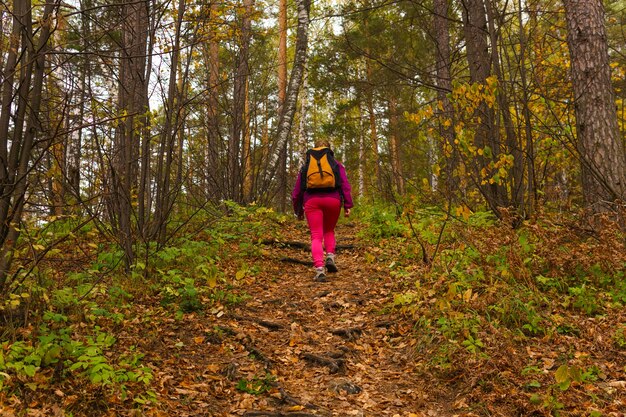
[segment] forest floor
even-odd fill
[[[158,363],[163,372],[156,372],[157,385],[161,388],[158,414],[172,416],[372,416],[449,416],[455,400],[451,393],[434,389],[438,384],[415,373],[414,340],[402,336],[411,333],[412,323],[386,316],[385,311],[392,301],[393,281],[374,265],[364,261],[364,242],[356,240],[354,226],[340,225],[337,231],[338,244],[354,248],[338,252],[339,273],[329,274],[329,282],[314,282],[311,267],[286,261],[282,258],[310,260],[310,251],[287,245],[269,247],[263,272],[248,283],[245,290],[253,298],[233,309],[214,308],[209,315],[188,314],[182,321],[155,325],[153,338],[142,350],[155,353],[151,360]],[[309,243],[308,231],[302,222],[285,232],[284,240]]]
[[[311,417],[315,416],[466,417],[560,416],[626,417],[626,252],[622,235],[615,230],[593,236],[575,225],[529,224],[517,231],[501,223],[451,226],[436,263],[425,265],[414,237],[369,238],[358,223],[342,220],[337,229],[339,271],[323,283],[313,281],[307,224],[286,219],[275,222],[255,215],[260,229],[237,218],[218,233],[207,228],[184,248],[177,247],[154,254],[152,277],[103,275],[94,284],[83,259],[74,264],[67,259],[72,252],[103,258],[90,240],[63,249],[59,262],[50,266],[59,271],[58,288],[40,301],[46,314],[26,326],[18,321],[3,331],[12,338],[0,342],[0,417],[40,416]],[[87,279],[88,294],[68,287]],[[385,231],[393,229],[394,222],[382,222]],[[4,314],[3,319],[20,319],[17,315]],[[205,274],[213,266],[220,275]]]

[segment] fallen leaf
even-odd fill
[[[304,406],[300,405],[295,405],[289,408],[288,407],[288,411],[300,411],[304,409]]]

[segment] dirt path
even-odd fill
[[[174,407],[178,416],[204,415],[215,416],[445,416],[450,414],[440,404],[446,404],[445,398],[431,398],[432,387],[429,381],[417,375],[413,353],[415,349],[408,334],[411,325],[383,313],[389,304],[392,282],[383,269],[379,271],[376,263],[366,262],[364,243],[356,240],[354,227],[339,225],[338,244],[353,244],[356,248],[338,253],[339,273],[330,275],[328,283],[313,282],[311,268],[299,264],[275,261],[251,282],[245,291],[254,298],[233,308],[215,309],[207,316],[195,316],[173,326],[163,343],[171,347],[169,356],[162,358],[164,368],[178,370],[177,374],[156,374],[161,391],[161,413],[168,414]],[[308,261],[310,256],[307,250],[285,247],[268,247],[270,258],[290,257]],[[308,242],[307,230],[301,222],[282,239]]]

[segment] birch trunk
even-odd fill
[[[304,158],[309,146],[308,134],[306,121],[308,112],[308,71],[305,70],[303,82],[303,95],[301,100],[300,115],[298,133],[298,141],[297,150],[299,158],[298,159],[298,166],[304,165]]]
[[[269,188],[271,180],[276,176],[277,172],[278,162],[285,157],[286,146],[292,127],[297,106],[297,102],[304,76],[307,58],[308,40],[308,35],[310,20],[310,0],[297,0],[298,20],[296,39],[294,62],[290,75],[286,97],[284,105],[279,117],[276,136],[276,140],[271,147],[266,164],[265,173],[260,191],[264,191]],[[266,195],[265,199],[272,198]]]

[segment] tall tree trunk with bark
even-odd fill
[[[279,114],[282,113],[287,91],[287,0],[279,0],[279,38],[278,61],[278,106]],[[286,209],[287,199],[287,151],[288,143],[285,143],[285,149],[281,150],[281,159],[279,162],[280,166],[278,174],[279,189],[278,194],[278,204],[279,208],[283,213]]]
[[[578,141],[578,150],[581,158],[583,195],[586,206],[596,212],[609,211],[616,200],[626,201],[626,155],[623,139],[619,136],[614,89],[611,82],[604,9],[602,0],[564,0],[568,31],[567,41],[571,59],[571,70]]]
[[[534,141],[530,108],[530,98],[528,77],[526,68],[527,64],[528,43],[522,15],[522,0],[518,0],[519,41],[520,47],[518,65],[520,69],[520,77],[522,94],[521,103],[522,109],[524,140],[526,144],[525,148],[526,166],[526,193],[525,206],[524,210],[527,217],[532,217],[537,209],[537,187],[535,179],[535,168]]]
[[[140,166],[137,195],[137,228],[143,240],[147,242],[150,232],[150,223],[152,211],[154,203],[154,197],[151,186],[152,182],[151,172],[152,148],[151,119],[149,115],[150,109],[150,104],[148,98],[148,82],[152,71],[153,55],[156,37],[155,33],[159,24],[158,21],[147,14],[146,30],[147,44],[146,54],[147,58],[144,73],[144,80],[146,80],[142,85],[142,98],[144,105],[144,115],[141,116],[139,129],[140,133]],[[151,12],[148,5],[147,13]]]
[[[366,191],[365,174],[367,167],[366,130],[367,132],[366,123],[366,117],[362,107],[361,100],[358,100],[359,106],[359,153],[358,176],[358,193],[359,199],[363,199],[365,195]]]
[[[218,15],[218,2],[215,0],[211,2],[208,13],[209,37],[205,50],[206,60],[208,64],[208,72],[207,89],[208,93],[206,123],[207,148],[206,152],[207,160],[207,165],[205,172],[207,187],[206,193],[210,197],[217,197],[221,191],[226,189],[226,182],[227,176],[221,175],[219,167],[220,153],[219,114],[218,107],[219,103],[218,99],[219,95],[219,69],[220,65],[219,54],[219,44],[217,39],[216,22]]]
[[[235,201],[242,202],[243,198],[242,164],[241,157],[242,140],[245,135],[245,115],[246,87],[249,75],[249,47],[252,34],[251,29],[252,8],[255,0],[244,0],[243,4],[244,8],[240,29],[241,32],[239,49],[236,60],[237,64],[234,81],[233,101],[232,124],[231,135],[228,150],[228,176],[229,180],[227,197]]]
[[[47,0],[40,21],[41,27],[37,36],[33,33],[32,6],[30,0],[14,0],[12,11],[13,15],[11,44],[5,64],[1,86],[0,129],[0,300],[4,297],[11,282],[8,276],[17,242],[20,235],[22,216],[29,187],[28,174],[34,159],[32,153],[36,137],[42,130],[40,111],[45,74],[46,58],[50,48],[48,44],[53,28],[55,14],[61,2]],[[9,129],[11,108],[15,109],[12,129]],[[19,83],[15,85],[15,71],[19,69]]]
[[[115,136],[113,162],[111,167],[112,203],[113,212],[110,213],[121,246],[124,252],[124,262],[128,271],[134,261],[134,247],[135,239],[132,221],[133,205],[138,183],[139,137],[137,133],[140,126],[145,125],[147,107],[146,86],[146,51],[148,35],[148,1],[127,1],[122,4],[122,47],[120,53],[120,67],[118,101],[118,110],[124,117],[119,124]]]
[[[298,20],[296,35],[295,53],[293,66],[290,75],[285,102],[279,117],[276,135],[276,140],[271,148],[266,161],[265,172],[259,190],[261,192],[266,191],[269,187],[272,179],[276,177],[278,162],[285,157],[284,152],[286,152],[287,144],[292,127],[295,114],[297,107],[297,101],[304,77],[307,58],[309,23],[310,25],[310,0],[297,0]],[[271,199],[272,196],[266,195],[264,200]]]
[[[299,166],[304,164],[305,154],[309,146],[307,126],[307,118],[309,102],[308,99],[308,72],[305,68],[305,72],[303,82],[303,95],[301,101],[299,122],[297,147]]]
[[[517,212],[517,222],[521,221],[525,216],[524,209],[525,187],[524,189],[524,158],[522,150],[522,145],[519,141],[515,130],[511,113],[511,105],[508,92],[504,87],[506,83],[499,54],[499,49],[500,37],[499,28],[502,27],[502,19],[494,8],[491,1],[487,0],[485,3],[487,12],[491,49],[491,60],[493,71],[501,87],[497,95],[497,100],[505,135],[507,153],[513,156],[513,161],[512,174],[510,177],[510,192],[508,194],[504,186],[501,191],[506,199]],[[496,20],[499,22],[496,28]]]
[[[249,89],[249,81],[246,84],[245,104],[244,113],[244,125],[246,128],[244,131],[242,155],[244,168],[243,173],[243,199],[246,203],[252,201],[252,184],[253,170],[252,147],[252,132],[250,126],[251,119]]]
[[[372,154],[372,161],[374,165],[375,179],[375,184],[370,184],[375,187],[379,193],[383,190],[382,179],[378,141],[378,134],[375,110],[374,107],[374,96],[372,76],[373,71],[371,61],[367,57],[365,62],[366,68],[366,82],[367,86],[366,97],[369,124],[370,142]],[[369,57],[369,50],[365,52]]]
[[[434,16],[433,21],[436,55],[436,74],[437,96],[440,105],[437,110],[440,119],[438,129],[442,143],[440,153],[443,157],[446,193],[452,196],[458,189],[458,180],[455,175],[459,162],[458,148],[454,142],[454,110],[448,95],[452,90],[451,61],[449,5],[449,0],[434,0],[433,7]],[[432,160],[436,159],[434,154]]]
[[[392,170],[392,181],[398,194],[403,195],[404,193],[404,175],[400,155],[400,135],[398,123],[398,112],[397,97],[393,94],[388,101],[389,123],[389,145],[390,159]]]
[[[181,30],[186,7],[185,0],[179,0],[173,47],[171,53],[171,66],[169,74],[169,80],[167,98],[164,108],[165,114],[165,120],[160,139],[155,178],[156,194],[154,209],[154,221],[152,230],[149,238],[156,239],[161,243],[165,241],[167,223],[173,202],[172,195],[175,191],[171,183],[175,161],[182,162],[175,152],[180,150],[176,145],[176,140],[181,127],[182,95],[177,82],[179,76],[180,46]]]
[[[491,73],[491,56],[489,52],[487,23],[486,16],[485,0],[462,0],[463,15],[467,54],[471,82],[485,85]],[[498,160],[500,153],[500,140],[496,127],[494,110],[482,101],[475,114],[480,119],[476,128],[474,143],[479,150],[488,146],[491,150],[491,159]],[[489,161],[483,155],[476,155],[476,161],[471,161],[474,174],[474,180],[494,214],[499,215],[499,208],[508,206],[505,187],[497,182],[491,183],[487,180],[484,185],[481,171],[489,168]]]

